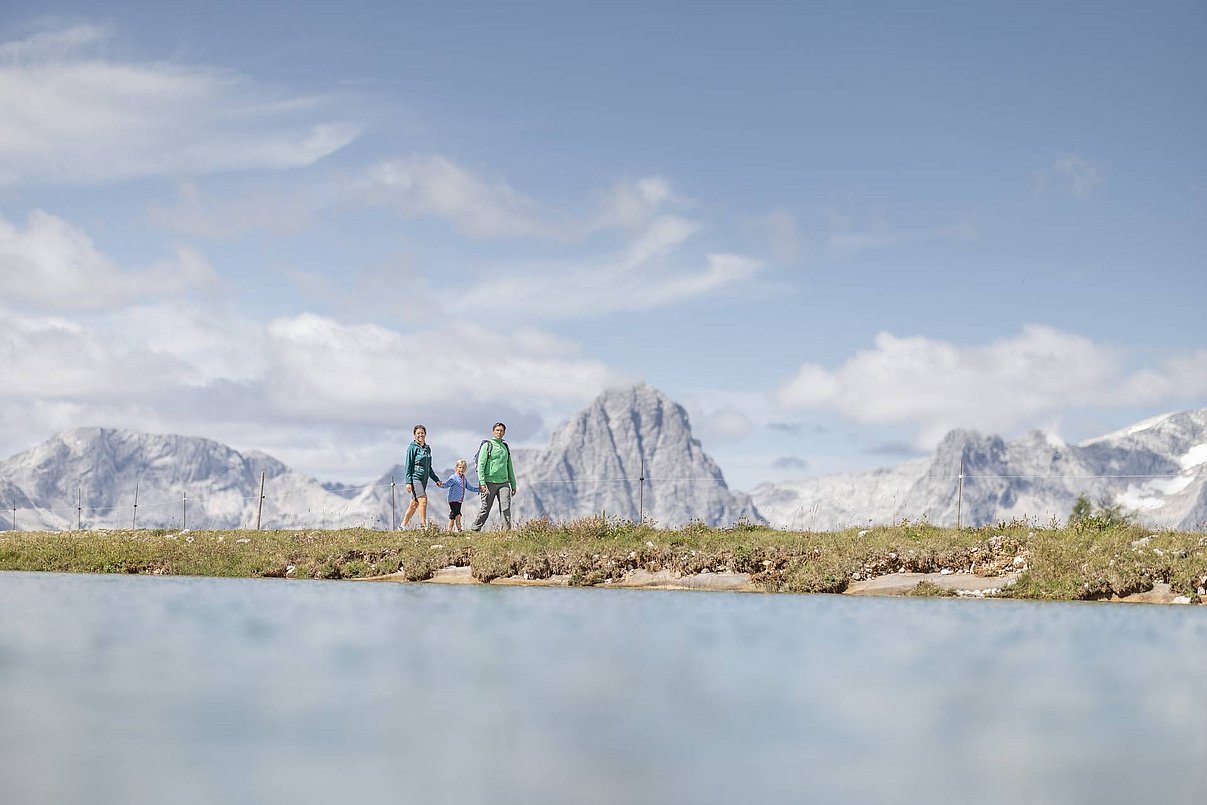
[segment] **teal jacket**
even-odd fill
[[[408,447],[404,464],[404,483],[424,485],[428,480],[436,477],[431,465],[431,447],[426,444],[421,447],[417,442],[413,441]]]
[[[516,486],[516,480],[509,447],[504,440],[494,438],[487,440],[480,446],[477,458],[477,472],[481,484],[492,483],[506,483],[514,490]]]

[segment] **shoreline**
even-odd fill
[[[1200,532],[1154,532],[1132,525],[1107,528],[1039,527],[1025,522],[959,529],[917,523],[833,532],[788,532],[741,524],[723,529],[694,524],[672,530],[598,517],[563,523],[532,521],[513,531],[450,534],[434,529],[393,532],[362,529],[273,531],[249,530],[196,531],[160,529],[51,532],[0,532],[0,570],[230,577],[468,583],[742,592],[1119,601],[1139,603],[1198,604],[1207,598],[1207,536]]]
[[[984,577],[966,573],[921,573],[903,572],[889,574],[851,583],[840,595],[867,597],[914,597],[919,584],[929,584],[947,592],[927,596],[984,599],[994,599],[1003,590],[1017,582],[1020,573]],[[638,569],[629,571],[618,581],[609,580],[593,586],[608,589],[644,589],[674,591],[698,591],[764,593],[768,592],[755,582],[750,573],[703,573],[684,575],[665,570],[656,572]],[[547,578],[503,577],[484,582],[474,578],[471,567],[451,565],[434,571],[430,579],[411,581],[401,572],[358,579],[353,581],[455,585],[486,585],[552,587],[572,587],[570,574],[555,575]],[[1152,590],[1096,600],[1109,603],[1192,605],[1190,597],[1172,593],[1169,583],[1155,583]]]

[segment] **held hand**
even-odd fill
[[[479,491],[482,493],[486,493],[487,492],[487,488],[485,484],[481,484],[480,487]]]
[[[436,486],[441,489],[444,485],[444,483],[439,480],[436,480]]]
[[[413,491],[413,486],[411,483],[407,483],[405,486],[407,493],[412,493]]]

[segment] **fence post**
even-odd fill
[[[136,486],[134,496],[132,523],[132,530],[136,529],[138,499],[138,490],[139,486],[136,481]]]
[[[641,459],[641,469],[639,479],[639,524],[644,524],[644,519],[643,498],[644,492],[645,470],[645,461],[643,456]]]
[[[396,507],[395,484],[395,478],[392,474],[391,479],[391,531],[396,530]]]
[[[187,530],[187,488],[183,494],[183,502],[182,525],[182,530]]]
[[[266,471],[262,471],[261,476],[261,480],[258,501],[256,524],[256,531],[261,530],[262,509],[264,498],[264,492]]]
[[[82,488],[77,486],[77,530],[82,530]]]
[[[958,477],[957,521],[957,530],[961,529],[962,519],[962,493],[964,478],[964,459],[961,455],[959,476]]]
[[[17,527],[16,514],[17,510],[14,504],[12,511],[13,512],[12,517],[11,523],[13,531],[17,531]]]

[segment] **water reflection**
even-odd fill
[[[1207,784],[1207,744],[1200,722],[1207,705],[1200,672],[1207,654],[1203,609],[1191,608],[691,593],[19,574],[0,576],[0,802],[315,802],[353,796],[420,802],[723,802],[776,798],[818,802],[1121,802],[1194,795]]]

